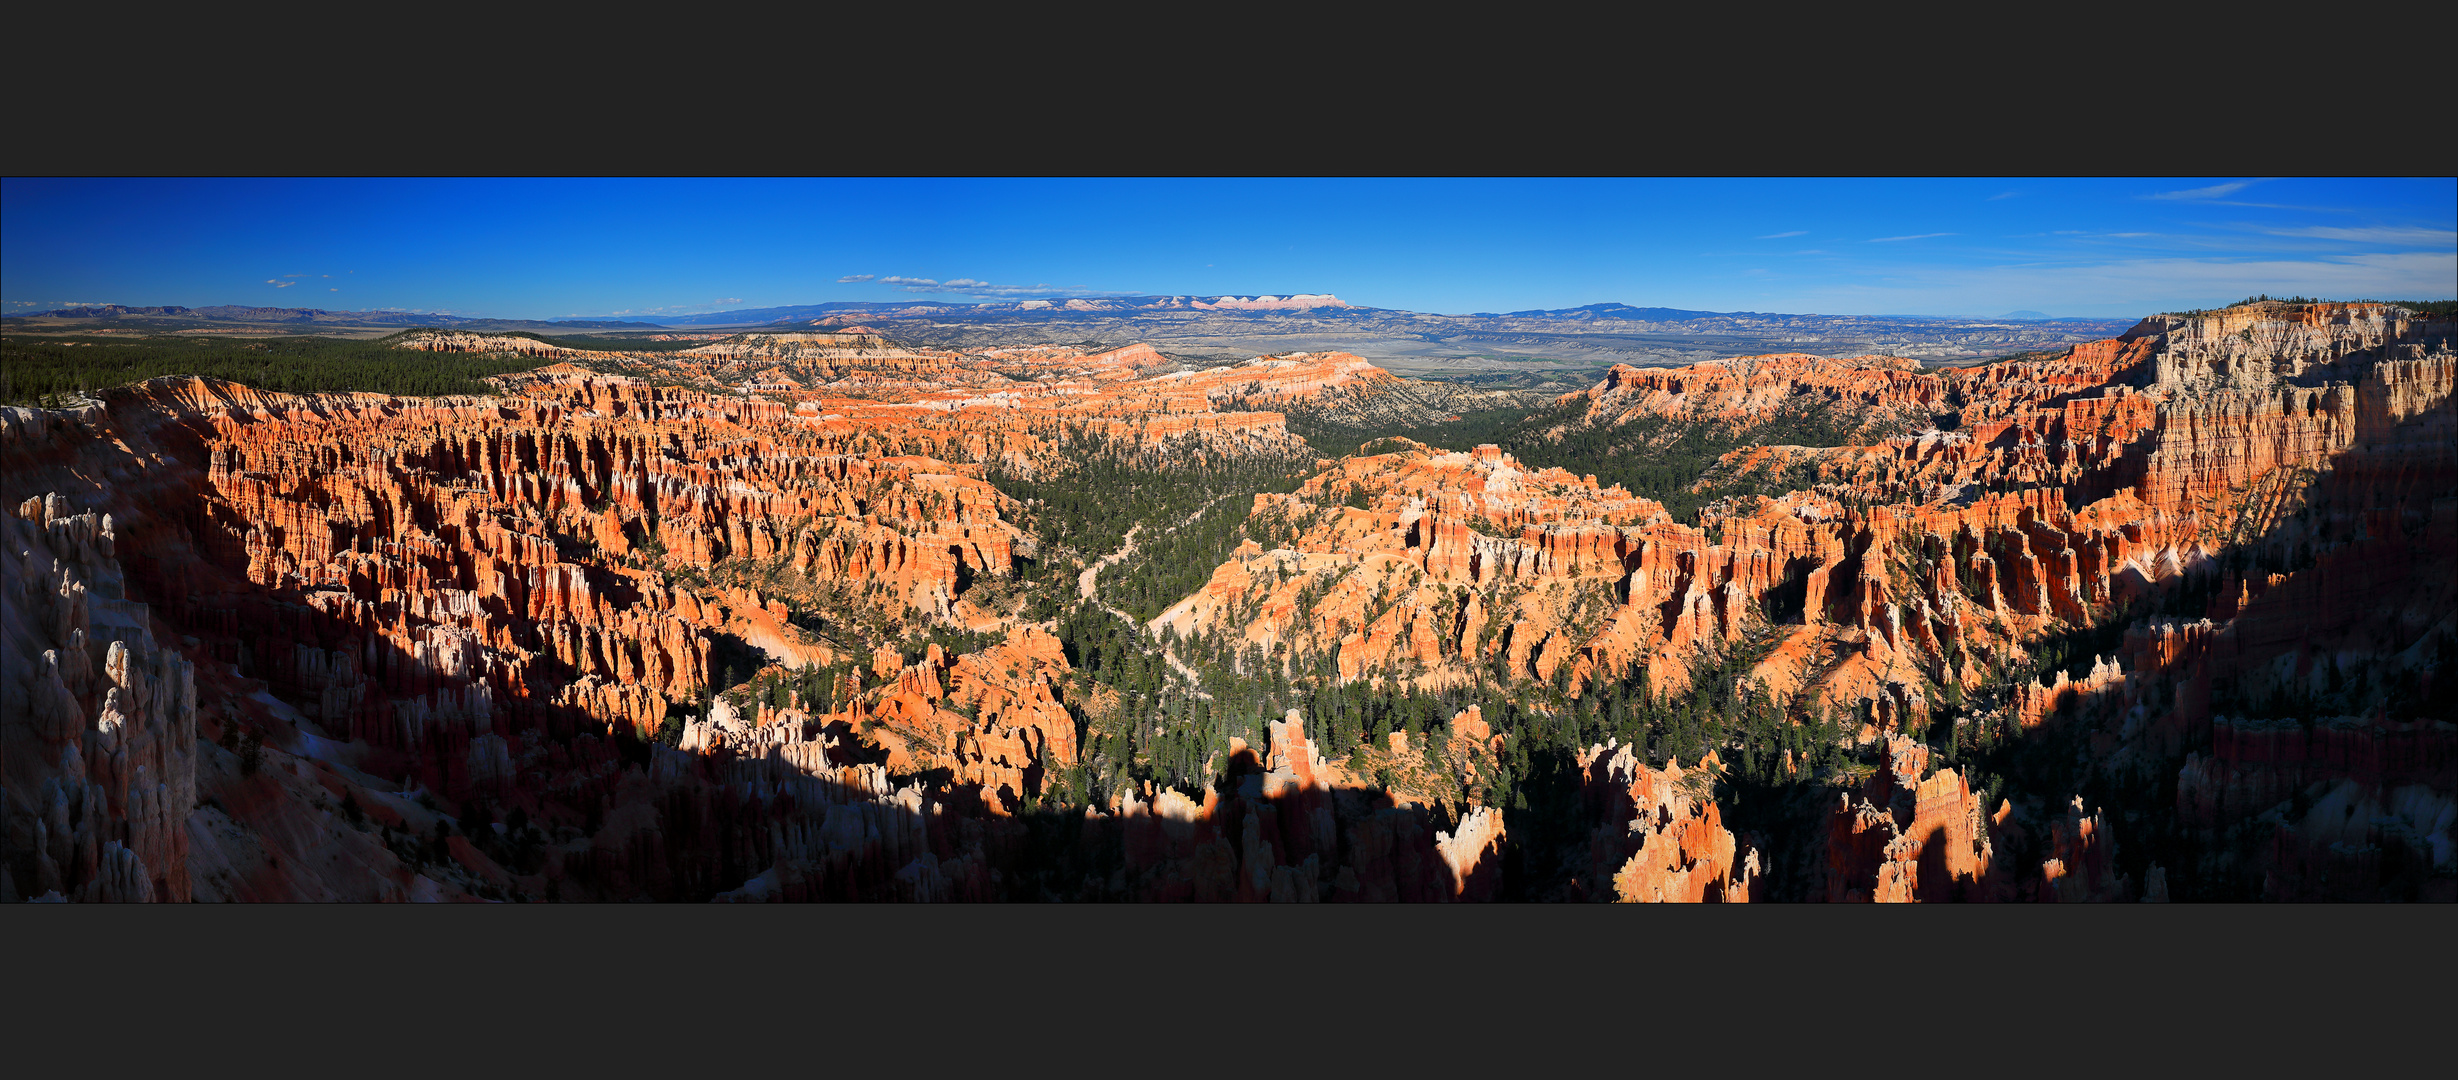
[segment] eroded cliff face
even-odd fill
[[[35,492],[9,526],[12,593],[10,673],[38,672],[8,719],[9,887],[86,899],[987,898],[1014,895],[1000,875],[1031,844],[1016,820],[1080,754],[1066,655],[1048,631],[966,605],[969,587],[1008,576],[1029,546],[1012,501],[981,479],[981,460],[1045,474],[1070,467],[1059,447],[1088,437],[1169,455],[1284,452],[1295,443],[1272,412],[1217,412],[1213,396],[1268,400],[1374,373],[1355,358],[1303,358],[1186,374],[1147,348],[1092,354],[1052,347],[1001,357],[992,393],[964,367],[860,339],[738,348],[708,364],[866,362],[862,397],[781,389],[727,395],[563,366],[508,381],[505,396],[479,399],[276,395],[204,380],[156,379],[75,414],[11,411],[7,427],[8,493]],[[1491,814],[1449,833],[1415,827],[1410,895],[1491,895],[1501,826]],[[1307,844],[1258,837],[1255,896],[1336,889],[1336,844],[1276,859]],[[789,670],[837,671],[822,700],[743,703],[708,696],[738,678],[728,651]],[[950,626],[992,636],[986,647],[908,656],[863,635]],[[1095,809],[1090,829],[1156,797],[1148,790]],[[1401,889],[1391,867],[1368,863],[1364,888]],[[689,718],[674,749],[651,739],[677,715]],[[1097,878],[1087,896],[1149,892]]]
[[[1803,711],[1858,717],[1863,741],[1909,732],[1951,744],[1976,729],[2073,744],[2092,765],[2060,783],[2172,785],[2214,876],[2248,875],[2271,895],[2365,895],[2400,874],[2446,883],[2451,724],[2416,712],[2458,630],[2458,463],[2449,326],[2378,305],[2261,306],[2147,321],[2128,336],[2047,358],[1929,373],[1906,362],[1778,356],[1659,371],[1620,370],[1570,402],[1606,425],[1659,416],[1750,426],[1808,397],[1843,410],[1868,432],[1928,417],[1944,425],[1834,448],[1767,446],[1734,451],[1704,485],[1783,465],[1807,470],[1805,490],[1714,503],[1695,528],[1668,521],[1643,500],[1558,472],[1531,470],[1493,449],[1464,454],[1416,445],[1335,463],[1293,495],[1256,500],[1283,547],[1251,546],[1154,625],[1273,656],[1336,655],[1339,676],[1432,689],[1487,675],[1557,682],[1572,699],[1640,671],[1657,693],[1683,691],[1701,655],[1757,655],[1752,681]],[[1894,768],[1843,802],[1827,890],[1831,898],[2129,898],[2165,893],[2168,867],[2112,871],[2115,828],[2059,791],[1980,813],[1965,774]],[[1953,825],[1952,860],[1919,873],[1940,827],[1889,800],[1912,791]],[[1967,854],[1988,847],[1989,820],[2017,822],[2023,865]],[[2257,858],[2207,853],[2248,826],[2279,834]],[[2375,826],[2297,824],[2320,799]],[[2272,714],[2301,700],[2308,715],[2250,722],[2226,714],[2255,705]]]
[[[1048,774],[1077,764],[1077,722],[1062,702],[1069,667],[1056,639],[1029,623],[1010,630],[1006,639],[975,652],[952,654],[933,643],[910,664],[892,647],[883,647],[868,664],[844,676],[827,704],[803,700],[797,691],[782,708],[758,701],[748,714],[719,702],[708,719],[689,723],[678,745],[683,751],[781,759],[817,775],[832,775],[836,766],[867,763],[900,777],[935,773],[968,796],[971,811],[1009,817],[1042,793]]]
[[[1865,434],[1889,435],[1899,428],[1924,429],[1946,405],[1949,389],[1944,379],[1923,372],[1917,361],[1897,357],[1867,356],[1844,360],[1800,354],[1780,354],[1703,363],[1681,368],[1639,368],[1615,364],[1595,387],[1563,397],[1563,403],[1579,406],[1584,419],[1625,426],[1642,418],[1674,418],[1748,426],[1812,404],[1827,408],[1841,407],[1853,428]]]
[[[1119,831],[1124,854],[1113,889],[1144,900],[1438,902],[1489,900],[1499,892],[1507,830],[1497,809],[1471,805],[1446,822],[1449,809],[1378,791],[1340,764],[1324,760],[1301,719],[1294,711],[1269,725],[1268,749],[1259,753],[1234,744],[1226,783],[1197,802],[1174,789],[1122,794],[1105,818],[1087,818],[1087,827]]]
[[[1145,448],[1184,459],[1300,450],[1278,413],[1223,405],[1272,403],[1389,376],[1354,355],[1336,353],[1257,357],[1238,364],[1191,368],[1142,344],[1096,352],[1056,345],[968,351],[911,348],[858,334],[750,334],[652,360],[632,359],[595,366],[738,395],[751,415],[802,422],[863,436],[949,462],[991,462],[1026,474],[1053,467],[1059,445],[1095,437],[1107,445]]]
[[[0,522],[0,587],[7,590],[0,620],[0,657],[5,657],[6,705],[0,705],[0,822],[7,848],[0,862],[0,903],[29,898],[111,902],[187,901],[192,897],[187,822],[196,801],[197,699],[191,664],[179,651],[157,645],[146,604],[130,601],[116,552],[117,530],[109,514],[71,513],[61,499],[28,498]]]
[[[9,693],[0,747],[8,819],[0,891],[78,899],[1197,899],[2048,900],[2443,897],[2452,891],[2455,726],[2436,713],[2458,637],[2458,425],[2449,324],[2374,305],[2265,306],[2146,321],[2123,338],[1964,371],[1790,355],[1610,374],[1563,413],[1641,438],[1696,422],[1755,428],[1815,405],[1851,445],[1743,447],[1700,481],[1787,477],[1783,494],[1724,498],[1684,525],[1655,500],[1486,447],[1386,440],[1314,470],[1293,493],[1238,495],[1248,539],[1203,585],[1137,629],[1177,704],[1148,716],[1078,666],[1059,623],[973,602],[1035,556],[1031,511],[992,479],[1064,480],[1092,445],[1164,466],[1305,453],[1275,408],[1381,394],[1390,377],[1351,355],[1298,354],[1195,369],[1148,348],[931,351],[859,334],[743,335],[667,358],[595,357],[507,379],[496,398],[285,397],[192,378],[135,385],[83,410],[0,414]],[[1200,765],[1200,791],[1142,779],[1095,744],[1221,715],[1294,685],[1415,696],[1501,693],[1513,710],[1450,705],[1410,730],[1321,730],[1277,705]],[[1717,694],[1764,703],[1704,755],[1584,734],[1630,702],[1705,702]]]
[[[2009,860],[1999,857],[1991,829],[2003,835],[2010,825],[2011,805],[2001,805],[1992,816],[1973,793],[1966,776],[1956,769],[1938,767],[1928,746],[1897,734],[1886,739],[1884,761],[1859,787],[1841,792],[1829,818],[1824,848],[1826,899],[1831,902],[1979,902],[2012,900],[2015,874]],[[2097,866],[2105,867],[2106,853],[2101,851]]]
[[[1403,679],[1433,687],[1473,676],[1470,669],[1498,657],[1511,673],[1550,678],[1612,609],[1627,557],[1666,516],[1657,504],[1558,470],[1531,470],[1490,446],[1459,454],[1394,439],[1407,449],[1340,460],[1288,496],[1257,495],[1253,513],[1288,541],[1268,551],[1255,543],[1219,568],[1204,588],[1152,621],[1179,638],[1208,638],[1235,654],[1254,649],[1276,657],[1332,655],[1342,678]]]
[[[555,345],[529,337],[457,331],[429,330],[406,334],[396,342],[397,347],[425,352],[497,354],[539,358],[609,357],[615,354],[573,349]]]
[[[1627,745],[1592,745],[1578,757],[1586,811],[1599,821],[1589,839],[1590,867],[1580,887],[1609,892],[1612,899],[1627,903],[1749,902],[1751,878],[1760,870],[1757,852],[1741,848],[1724,823],[1714,795],[1721,763],[1713,752],[1686,772],[1675,759],[1658,770],[1643,764]]]

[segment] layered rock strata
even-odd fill
[[[197,698],[191,663],[180,651],[158,645],[147,605],[130,600],[117,554],[118,531],[110,514],[72,511],[65,499],[55,496],[28,498],[0,521],[0,656],[6,693],[0,695],[0,895],[0,903],[29,898],[114,902],[188,901],[191,897],[187,825],[196,802]]]
[[[1143,347],[934,352],[852,334],[720,341],[665,365],[632,357],[508,378],[498,398],[285,397],[202,380],[154,380],[84,410],[0,414],[9,694],[0,752],[8,816],[0,891],[88,899],[988,899],[1060,894],[1088,898],[1444,900],[1498,896],[1515,855],[1511,813],[1482,799],[1516,733],[1462,711],[1435,747],[1398,732],[1344,762],[1325,761],[1295,713],[1233,749],[1203,792],[1127,783],[1051,836],[1042,802],[1087,754],[1067,653],[1046,629],[959,608],[972,583],[1009,575],[1028,545],[1019,508],[983,479],[985,467],[1056,477],[1092,442],[1178,462],[1301,451],[1270,403],[1372,385],[1384,376],[1353,356],[1299,354],[1196,369]],[[2449,324],[2380,305],[2264,305],[2147,321],[2120,339],[1963,371],[1785,356],[1666,371],[1619,370],[1571,404],[1608,426],[1651,417],[1752,424],[1814,399],[1858,418],[1855,446],[1744,448],[1710,482],[1779,467],[1813,479],[1803,491],[1722,501],[1685,526],[1650,499],[1484,448],[1398,443],[1321,467],[1295,494],[1254,497],[1247,545],[1145,631],[1254,663],[1407,689],[1541,680],[1575,703],[1610,686],[1685,691],[1700,658],[1765,647],[1748,680],[1886,760],[1816,809],[1814,893],[1836,900],[2125,899],[2210,895],[2232,880],[2273,898],[2433,897],[2451,879],[2452,725],[2432,714],[2458,618],[2458,434]],[[1584,896],[1650,900],[1759,899],[1777,871],[1728,827],[1720,760],[1658,766],[1610,743],[1575,755],[1586,849],[1564,860]],[[2059,783],[2174,791],[2174,830],[2061,789],[2000,796],[1927,750],[1969,728],[2073,750]],[[738,663],[831,671],[829,692],[743,706],[707,699]],[[988,645],[903,650],[878,635],[987,626]],[[679,748],[645,740],[685,716]]]
[[[1747,902],[1759,862],[1756,851],[1742,848],[1725,825],[1714,794],[1720,763],[1712,752],[1687,772],[1674,760],[1657,770],[1643,763],[1627,745],[1592,746],[1578,756],[1587,817],[1600,821],[1589,838],[1589,867],[1583,886],[1625,903]]]

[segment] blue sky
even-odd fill
[[[2229,302],[2253,293],[2448,300],[2458,291],[2458,179],[2274,179],[2208,177],[2159,180],[1024,180],[0,180],[0,312],[83,303],[393,308],[506,318],[625,317],[848,300],[970,300],[1115,294],[1334,293],[1354,304],[1448,313],[1563,307],[1592,303],[1797,313],[1993,316],[2016,310],[2114,318]]]

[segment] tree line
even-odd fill
[[[1786,402],[1764,421],[1742,424],[1703,414],[1635,417],[1625,422],[1588,418],[1585,399],[1536,409],[1500,409],[1462,413],[1455,419],[1396,426],[1364,426],[1300,404],[1287,407],[1288,427],[1324,455],[1336,457],[1376,451],[1378,441],[1398,435],[1446,450],[1464,451],[1485,443],[1493,443],[1530,468],[1559,467],[1575,475],[1593,474],[1601,487],[1620,485],[1633,494],[1661,502],[1677,521],[1695,524],[1703,507],[1723,497],[1748,493],[1783,494],[1773,487],[1809,479],[1796,471],[1759,481],[1691,490],[1724,453],[1756,445],[1842,446],[1856,443],[1860,420],[1825,401],[1804,396]]]
[[[484,378],[534,369],[556,362],[550,359],[418,352],[395,347],[396,335],[372,341],[308,337],[247,341],[158,337],[126,342],[96,342],[59,338],[0,337],[0,404],[55,408],[102,390],[163,376],[197,376],[227,380],[262,390],[286,393],[370,392],[406,396],[478,395],[496,392]]]

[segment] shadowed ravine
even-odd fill
[[[288,396],[200,378],[132,383],[73,409],[8,409],[0,435],[6,712],[0,716],[0,899],[145,900],[2458,900],[2458,686],[2458,429],[2449,323],[2375,305],[2267,305],[2147,321],[2122,338],[1968,370],[1790,355],[1675,369],[1614,369],[1588,391],[1454,421],[1409,404],[1438,400],[1351,356],[1312,353],[1192,370],[1147,349],[935,351],[858,335],[774,335],[650,356],[558,354],[489,397]]]

